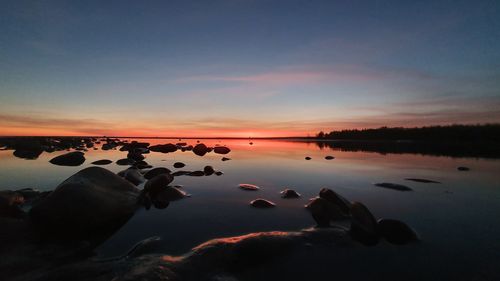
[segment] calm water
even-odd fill
[[[192,197],[171,203],[166,210],[141,210],[111,238],[97,249],[98,255],[105,257],[123,254],[138,241],[153,236],[161,236],[163,241],[157,252],[172,254],[182,254],[198,244],[212,238],[244,234],[249,232],[275,230],[296,230],[314,225],[314,221],[302,206],[323,187],[331,188],[352,201],[361,201],[370,208],[375,216],[403,220],[418,231],[424,241],[408,253],[407,259],[412,262],[428,263],[436,272],[449,266],[455,271],[481,270],[493,272],[492,261],[500,261],[500,228],[498,217],[500,213],[500,161],[493,159],[455,158],[426,156],[410,154],[382,154],[370,152],[345,152],[330,148],[319,148],[315,143],[284,141],[254,140],[251,146],[247,140],[205,140],[205,144],[212,146],[218,143],[229,146],[232,150],[227,156],[233,159],[222,163],[222,156],[212,153],[200,157],[188,151],[165,154],[153,152],[147,155],[146,161],[155,167],[164,166],[175,171],[171,164],[180,161],[188,165],[181,170],[202,170],[205,165],[210,165],[225,173],[221,176],[191,177],[187,176],[176,177],[173,184],[180,184]],[[69,176],[96,160],[103,159],[117,160],[126,157],[126,152],[91,150],[86,153],[86,162],[81,167],[62,167],[53,165],[48,162],[51,158],[65,152],[44,153],[36,160],[25,160],[12,157],[12,151],[0,151],[0,189],[14,189],[33,187],[42,190],[51,190]],[[401,192],[372,186],[376,182],[391,182],[405,184],[415,190],[410,192]],[[278,208],[261,210],[250,207],[248,202],[259,197],[276,202]],[[281,199],[279,192],[286,187],[292,188],[302,194],[301,199]],[[238,183],[251,183],[262,187],[258,192],[244,191],[238,188]],[[404,181],[407,177],[433,179],[443,184],[429,184]],[[111,164],[103,167],[116,172],[127,167]],[[153,144],[174,142],[178,140],[142,140]],[[468,172],[458,172],[456,166],[467,166],[472,169]],[[323,159],[327,154],[337,157],[330,161]],[[303,160],[305,156],[313,157],[310,161]],[[195,144],[195,140],[186,140],[190,144]]]

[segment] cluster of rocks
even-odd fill
[[[276,203],[273,202],[266,199],[261,198],[257,198],[257,199],[250,201],[250,205],[257,208],[272,208],[276,206]],[[285,188],[286,189],[280,192],[282,198],[287,199],[295,198],[299,198],[301,195],[297,192],[296,191],[291,189]],[[260,187],[256,185],[243,183],[238,185],[240,189],[248,191],[255,191],[260,190]]]

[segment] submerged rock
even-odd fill
[[[417,233],[411,228],[403,222],[397,220],[389,219],[380,219],[378,222],[378,230],[381,236],[391,243],[400,245],[407,244],[411,242],[418,241],[419,239]]]
[[[77,151],[76,152],[72,152],[68,153],[52,158],[49,162],[55,165],[64,166],[78,166],[84,163],[85,161],[84,153]]]
[[[355,202],[351,204],[351,224],[349,232],[352,238],[360,242],[365,245],[370,246],[377,244],[379,240],[379,236],[377,222],[374,217],[366,206],[359,202]]]
[[[270,201],[265,199],[259,198],[260,199],[256,199],[250,202],[250,205],[257,208],[272,208],[276,206],[276,204]]]
[[[157,175],[164,174],[170,174],[171,172],[168,168],[162,167],[156,167],[158,168],[154,168],[148,171],[144,174],[144,177],[149,180],[157,176]]]
[[[98,165],[107,165],[112,163],[112,161],[107,159],[102,159],[104,160],[98,160],[91,163],[91,164]]]
[[[295,190],[289,189],[288,188],[280,192],[282,198],[299,198],[301,195],[297,192]]]
[[[255,191],[260,189],[260,187],[255,185],[249,184],[239,184],[239,187],[244,190]]]
[[[231,151],[228,147],[222,146],[217,146],[215,147],[214,147],[213,151],[215,152],[213,153],[220,154],[227,154]]]
[[[431,180],[419,178],[406,178],[405,180],[417,182],[424,183],[440,183],[442,182]]]
[[[110,171],[100,167],[89,167],[78,172],[67,179],[45,198],[32,207],[29,213],[31,219],[42,233],[50,233],[50,237],[57,237],[71,240],[78,239],[91,239],[104,233],[115,230],[130,218],[134,213],[137,206],[136,202],[139,191],[129,182]]]
[[[384,182],[385,183],[376,183],[373,185],[380,187],[396,190],[401,191],[411,191],[413,190],[409,187],[404,185],[392,183],[388,183]]]
[[[469,171],[470,169],[470,168],[463,166],[457,167],[457,170],[460,171]]]

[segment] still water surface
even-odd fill
[[[499,159],[454,158],[442,156],[426,156],[414,154],[383,154],[371,152],[349,152],[334,148],[320,147],[314,143],[272,140],[253,140],[253,146],[246,140],[203,140],[209,147],[217,144],[226,145],[233,150],[226,156],[233,160],[223,162],[220,155],[212,153],[199,157],[189,151],[164,154],[152,152],[145,155],[147,162],[155,167],[163,166],[175,171],[172,164],[179,161],[187,164],[182,170],[202,170],[207,164],[225,173],[221,176],[192,177],[188,176],[177,176],[172,184],[181,185],[192,197],[171,203],[167,209],[140,210],[113,236],[96,250],[100,257],[110,257],[123,254],[138,241],[153,236],[160,236],[164,242],[157,249],[159,253],[182,254],[198,244],[213,238],[245,234],[250,232],[276,230],[296,230],[313,226],[314,222],[303,206],[324,187],[331,188],[350,200],[363,202],[377,218],[390,218],[402,220],[414,228],[424,241],[403,257],[412,263],[426,264],[430,270],[454,270],[455,274],[472,270],[488,272],[495,271],[492,267],[500,261],[500,163]],[[126,157],[126,153],[117,150],[103,151],[99,149],[86,152],[86,162],[80,167],[63,167],[50,164],[49,159],[66,152],[43,153],[37,160],[25,160],[13,157],[11,151],[0,151],[0,189],[17,189],[31,187],[43,190],[51,190],[68,177],[99,159],[117,160]],[[261,197],[275,202],[278,206],[273,209],[256,209],[249,206],[249,201]],[[404,184],[412,188],[411,192],[402,192],[373,186],[377,182],[390,182]],[[285,188],[291,188],[303,195],[300,199],[281,199],[279,192]],[[260,186],[261,190],[255,192],[245,191],[238,188],[239,183],[250,183]],[[416,183],[404,180],[406,178],[425,178],[441,182],[441,184]],[[113,163],[104,167],[116,172],[127,168]],[[155,144],[179,141],[150,139],[145,141]],[[458,165],[472,168],[467,172],[457,171]],[[335,160],[324,160],[325,155],[335,155]],[[185,140],[190,144],[196,144],[196,140]],[[313,158],[309,161],[305,160],[306,155]]]

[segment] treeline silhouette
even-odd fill
[[[434,126],[407,128],[401,127],[382,127],[374,129],[356,129],[336,131],[332,131],[328,133],[320,132],[315,136],[319,139],[346,140],[381,140],[400,141],[404,140],[415,141],[442,141],[465,142],[500,142],[500,124],[486,124],[482,125],[460,125]]]

